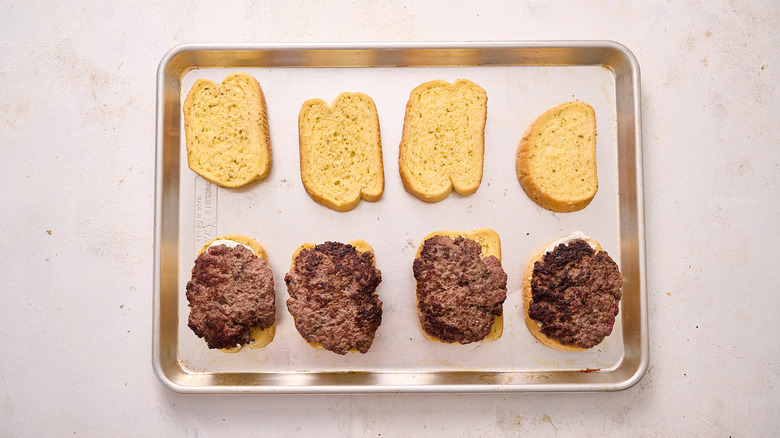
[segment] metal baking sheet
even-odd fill
[[[313,393],[322,392],[397,392],[589,391],[626,389],[640,380],[648,365],[644,224],[642,184],[639,67],[631,51],[616,42],[528,42],[299,45],[295,44],[193,44],[176,47],[161,60],[157,75],[156,180],[153,366],[160,381],[174,391],[185,392]],[[504,334],[498,341],[463,345],[445,345],[428,341],[422,334],[417,320],[412,262],[421,239],[432,231],[473,229],[491,227],[501,235],[503,266],[508,275],[508,295],[504,307]],[[522,313],[522,274],[530,258],[542,246],[577,229],[596,238],[618,263],[624,276],[623,297],[614,331],[602,344],[586,352],[560,352],[539,344],[527,330]],[[295,249],[304,242],[349,241],[358,237],[372,244],[383,280],[377,291],[384,304],[383,320],[369,353],[340,355],[311,348],[298,334],[284,303],[288,297],[283,279]],[[467,197],[453,194],[439,203],[424,203],[404,191],[396,164],[406,102],[412,88],[427,80],[468,78],[485,88],[488,99],[483,180],[478,192]],[[210,238],[233,232],[252,236],[265,247],[276,282],[277,328],[274,342],[263,348],[245,348],[236,354],[211,350],[187,328],[188,307],[184,291],[198,249]],[[374,99],[379,113],[386,183],[383,197],[377,202],[362,202],[351,212],[334,212],[308,198],[299,175],[297,117],[302,101],[318,97],[330,102],[342,91],[362,91]],[[245,71],[259,80],[266,98],[273,155],[273,167],[266,180],[238,189],[222,189],[198,177],[187,167],[181,105],[191,85],[199,78],[221,79],[233,71]],[[575,213],[554,213],[540,208],[527,197],[516,179],[514,159],[520,136],[532,120],[547,109],[570,99],[588,102],[596,109],[599,191],[589,207]]]

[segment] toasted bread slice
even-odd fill
[[[321,99],[311,99],[303,103],[298,119],[299,129],[300,168],[303,184],[308,194],[316,201],[336,211],[348,211],[354,208],[361,198],[368,201],[376,201],[383,195],[384,177],[378,113],[373,100],[364,93],[343,92],[329,105]]]
[[[416,257],[420,256],[425,241],[432,237],[441,235],[452,238],[463,237],[473,240],[481,245],[482,251],[480,257],[483,259],[493,255],[501,261],[501,246],[499,234],[490,228],[481,228],[480,229],[464,231],[439,231],[431,233],[423,239],[417,250]],[[489,334],[479,342],[490,342],[499,339],[503,333],[503,314],[500,316],[496,316]],[[440,339],[427,333],[420,323],[423,334],[429,339],[436,342],[444,342]],[[417,309],[419,313],[419,301],[416,300]]]
[[[516,172],[521,185],[529,197],[542,207],[555,212],[569,212],[583,209],[589,204],[597,192],[598,186],[596,159],[596,119],[594,109],[585,102],[566,102],[549,110],[538,117],[526,130],[519,145],[516,158]]]
[[[453,190],[462,195],[473,194],[478,188],[482,180],[484,149],[484,133],[487,111],[487,94],[481,87],[468,80],[460,79],[451,84],[443,80],[435,80],[421,84],[412,91],[407,104],[399,153],[399,169],[403,184],[407,191],[423,201],[436,202],[445,198]]]
[[[261,86],[252,76],[240,72],[227,75],[221,84],[205,79],[198,79],[188,93],[183,106],[185,132],[188,164],[191,169],[204,178],[224,187],[240,187],[254,180],[266,178],[271,168],[271,152],[265,101]]]
[[[262,245],[255,240],[244,235],[236,234],[229,234],[208,241],[199,251],[197,256],[206,251],[210,246],[215,245],[224,244],[232,247],[239,244],[249,248],[256,256],[261,258],[268,263],[267,255]],[[254,342],[250,344],[246,344],[230,348],[222,348],[221,351],[231,353],[236,353],[245,347],[254,348],[261,348],[266,346],[274,339],[276,323],[264,329],[257,327],[250,329],[250,334]]]

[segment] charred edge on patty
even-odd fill
[[[249,249],[241,245],[231,248],[225,245],[214,245],[199,255],[192,270],[192,277],[185,287],[190,309],[188,325],[196,335],[204,339],[211,349],[230,348],[253,342],[250,330],[256,327],[263,329],[271,327],[275,322],[275,297],[273,275],[265,260],[257,256]]]
[[[302,249],[295,258],[291,271],[285,275],[285,279],[290,297],[287,302],[287,307],[294,319],[296,328],[305,340],[310,343],[321,344],[324,349],[343,355],[354,349],[361,353],[366,353],[372,345],[376,331],[382,321],[382,304],[375,292],[382,279],[381,273],[374,265],[374,255],[371,251],[360,252],[352,245],[335,242],[326,242],[309,249]]]
[[[473,240],[462,237],[453,238],[437,235],[426,240],[423,244],[420,254],[413,263],[413,270],[417,285],[416,289],[420,321],[423,330],[429,335],[445,343],[459,343],[463,344],[481,341],[488,336],[496,318],[502,315],[502,305],[506,298],[506,289],[507,276],[502,268],[500,260],[494,256],[481,259],[481,245]]]
[[[574,240],[567,245],[561,244],[544,255],[543,259],[535,262],[531,281],[532,299],[528,310],[530,318],[540,323],[540,331],[549,338],[556,340],[562,344],[587,349],[597,345],[612,332],[621,297],[622,278],[617,265],[605,251],[595,252],[588,243],[582,240]]]

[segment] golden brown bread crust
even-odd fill
[[[330,105],[321,99],[311,99],[304,102],[298,116],[300,169],[303,185],[310,197],[317,202],[337,211],[349,211],[356,207],[360,199],[373,202],[381,198],[384,187],[384,178],[379,118],[374,102],[369,96],[363,93],[342,92]]]
[[[461,195],[468,195],[477,191],[482,179],[484,153],[484,131],[487,113],[487,94],[480,86],[468,80],[458,79],[451,84],[443,80],[435,80],[421,84],[412,91],[406,106],[402,136],[399,148],[399,170],[404,187],[409,193],[426,202],[437,202],[447,197],[452,190]]]
[[[251,76],[245,73],[238,72],[227,75],[220,84],[207,79],[198,79],[188,93],[183,105],[185,135],[188,164],[191,170],[208,180],[224,187],[240,187],[253,181],[263,179],[269,174],[271,165],[271,152],[265,98],[259,83]]]
[[[519,182],[526,193],[532,200],[542,207],[555,212],[570,212],[583,209],[589,204],[597,192],[598,184],[596,162],[596,119],[594,109],[586,103],[574,101],[562,104],[546,111],[530,124],[522,136],[516,155],[516,171]]]

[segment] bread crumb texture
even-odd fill
[[[480,86],[468,80],[459,79],[451,84],[443,80],[436,80],[424,83],[413,90],[407,103],[399,155],[399,168],[403,183],[407,191],[423,201],[434,202],[444,199],[453,189],[461,195],[473,194],[478,188],[482,179],[484,148],[484,133],[487,111],[487,94]]]
[[[321,99],[308,100],[303,103],[299,116],[299,145],[301,178],[307,193],[316,201],[334,210],[345,211],[353,209],[361,199],[376,201],[381,198],[384,187],[384,177],[378,113],[372,99],[364,93],[343,92],[329,105]]]
[[[226,76],[221,84],[205,79],[198,79],[186,97],[183,107],[188,163],[192,170],[206,179],[224,187],[239,187],[257,179],[264,179],[270,171],[271,161],[271,153],[265,101],[261,86],[253,77],[245,73],[238,72]]]
[[[589,204],[597,192],[598,186],[596,159],[596,121],[594,109],[586,103],[574,101],[562,104],[547,111],[537,118],[528,128],[522,138],[517,152],[516,165],[517,175],[522,187],[531,199],[544,208],[557,212],[568,212],[583,209]]]

